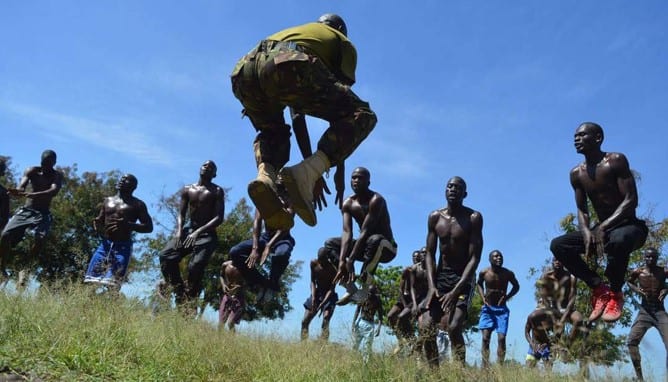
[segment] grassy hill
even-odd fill
[[[84,287],[74,286],[54,292],[43,289],[31,295],[0,294],[0,363],[1,381],[10,375],[27,380],[62,381],[330,381],[508,381],[573,381],[581,378],[555,375],[538,369],[531,370],[519,365],[498,366],[486,371],[446,364],[434,371],[413,358],[399,358],[378,353],[365,365],[358,354],[338,345],[320,341],[291,342],[266,336],[241,335],[218,330],[209,322],[187,320],[172,311],[156,317],[139,301],[94,294]]]

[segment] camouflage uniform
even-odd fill
[[[285,124],[283,113],[285,107],[289,106],[300,112],[329,121],[330,125],[318,142],[318,149],[325,153],[333,165],[345,160],[369,134],[376,124],[376,116],[371,110],[368,103],[363,101],[346,85],[354,82],[355,51],[346,37],[334,29],[319,23],[311,23],[280,32],[263,41],[237,63],[231,75],[233,91],[244,107],[244,115],[248,116],[258,133],[254,145],[257,163],[269,163],[279,170],[288,162],[290,149],[290,126]],[[315,28],[326,28],[318,31],[335,37],[320,43],[319,49],[328,49],[334,54],[324,59],[308,46],[319,42],[311,40],[305,41],[302,36]],[[341,63],[341,41],[345,42],[349,53],[346,64]],[[285,31],[300,31],[302,39]],[[284,33],[283,42],[271,39]],[[331,62],[331,57],[339,57],[339,62]]]

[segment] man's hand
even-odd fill
[[[347,282],[351,283],[355,281],[355,280],[354,259],[353,261],[352,258],[347,261],[346,262]]]
[[[197,239],[199,235],[199,232],[200,231],[196,230],[187,235],[183,243],[183,247],[185,248],[189,248],[194,246]]]
[[[128,224],[125,218],[121,217],[112,217],[108,219],[110,222],[106,227],[106,231],[111,234],[112,234],[120,230],[124,226]]]
[[[597,261],[603,255],[604,251],[604,245],[605,233],[599,226],[592,231],[588,229],[582,231],[585,247],[585,256],[588,261]]]
[[[313,189],[313,205],[314,209],[316,208],[321,212],[323,204],[327,208],[327,204],[325,194],[331,195],[331,192],[328,187],[326,182],[322,176],[316,182]]]
[[[271,252],[271,249],[269,245],[266,245],[263,251],[259,264],[261,266],[264,264]]]
[[[336,191],[335,200],[335,205],[336,203],[341,210],[344,199],[345,185],[344,175],[345,177],[345,172],[343,164],[338,165],[336,171],[334,175],[334,182]]]
[[[439,300],[441,303],[441,307],[444,312],[449,312],[453,310],[455,308],[458,296],[452,291],[451,291],[440,297]]]
[[[658,298],[660,302],[664,302],[663,301],[668,293],[668,289],[662,289],[659,293],[659,294]]]
[[[426,309],[429,309],[431,305],[433,298],[441,299],[440,298],[441,296],[439,295],[437,290],[434,288],[429,288],[427,295],[424,301],[424,305]]]
[[[253,248],[246,262],[247,267],[250,269],[254,268],[256,264],[259,257],[258,249],[257,248]]]
[[[18,197],[23,197],[27,196],[28,193],[26,191],[18,189],[12,188],[11,188],[7,190],[9,195],[11,196]]]

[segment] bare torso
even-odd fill
[[[549,298],[551,303],[558,309],[566,309],[571,293],[572,276],[569,272],[563,271],[558,273],[552,270],[546,272],[541,278],[543,288],[545,288],[545,297]]]
[[[455,214],[447,208],[432,212],[438,215],[438,220],[435,225],[434,229],[439,241],[440,256],[437,268],[437,273],[443,269],[450,268],[460,275],[463,273],[464,269],[471,258],[469,248],[473,227],[471,221],[472,214],[477,214],[477,212],[467,207],[463,207]]]
[[[206,185],[202,185],[196,183],[183,188],[182,197],[187,198],[190,223],[193,230],[205,225],[219,214],[219,205],[224,197],[222,188],[213,183]],[[215,227],[213,227],[206,232],[215,232]]]
[[[657,266],[643,266],[637,270],[638,284],[644,294],[642,301],[643,306],[648,304],[648,303],[654,306],[658,305],[663,306],[663,302],[659,301],[659,295],[662,289],[664,289],[666,285],[666,271],[663,267]]]
[[[374,316],[378,311],[381,307],[382,304],[380,298],[376,295],[370,295],[365,301],[361,303],[360,308],[360,316],[362,320],[373,322],[374,320]]]
[[[39,192],[47,190],[53,187],[60,189],[62,182],[62,173],[56,170],[46,171],[40,167],[36,166],[27,170],[25,175],[27,178],[33,192]],[[37,195],[26,199],[25,206],[31,208],[41,211],[48,211],[52,200],[55,194],[51,194],[49,195]]]
[[[625,196],[624,192],[619,188],[620,175],[627,175],[625,174],[619,174],[618,165],[620,161],[626,162],[625,156],[619,153],[606,153],[600,162],[593,164],[588,164],[583,162],[571,170],[571,181],[576,181],[582,188],[591,202],[600,222],[608,219],[617,209],[624,200]],[[627,219],[633,219],[636,217],[630,211],[628,216],[624,217]]]
[[[134,197],[130,197],[123,200],[120,196],[117,195],[105,198],[103,207],[104,221],[104,229],[105,237],[110,240],[115,242],[131,240],[133,231],[130,224],[136,222],[145,213],[146,209],[144,202]]]
[[[311,273],[313,281],[316,287],[316,291],[324,293],[333,287],[333,281],[337,271],[336,265],[333,264],[327,261],[325,264],[321,264],[318,260],[311,260]]]
[[[508,285],[511,279],[514,279],[514,274],[508,269],[501,267],[497,269],[493,267],[489,267],[480,272],[479,278],[483,281],[485,297],[485,301],[490,305],[496,306],[501,305],[505,305],[505,298],[503,304],[499,304],[502,298],[506,296]]]
[[[380,204],[379,212],[378,215],[373,217],[374,224],[367,226],[367,231],[369,235],[380,234],[389,240],[394,240],[390,222],[390,217],[385,200],[378,192],[372,192],[370,198],[358,195],[353,195],[348,198],[348,203],[344,203],[344,208],[347,208],[349,213],[361,229],[364,222],[369,212],[370,204],[375,203]]]

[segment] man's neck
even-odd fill
[[[595,165],[601,162],[605,156],[607,154],[599,149],[586,153],[584,153],[585,158],[585,162],[589,165]]]

